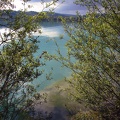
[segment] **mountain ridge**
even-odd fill
[[[42,12],[47,13],[48,16],[51,17],[57,17],[61,16],[64,17],[68,17],[72,16],[75,17],[77,15],[69,14],[55,13],[57,12],[52,13],[45,11]],[[38,14],[39,14],[39,12],[33,11],[29,11],[25,12],[27,15],[34,16]],[[19,11],[10,11],[10,15],[15,16],[21,12]],[[5,15],[7,10],[0,10],[0,13],[2,13],[2,15]]]

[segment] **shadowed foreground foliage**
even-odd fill
[[[25,7],[27,0],[23,0],[23,7],[24,9],[20,11],[14,16],[11,15],[12,9],[15,7],[13,6],[12,1],[2,0],[0,2],[0,27],[6,30],[2,33],[0,33],[0,120],[20,120],[24,119],[27,120],[34,119],[31,114],[31,108],[32,110],[35,103],[34,101],[39,99],[39,100],[43,101],[44,97],[38,93],[36,92],[36,88],[32,85],[32,81],[42,74],[43,71],[37,68],[42,66],[43,65],[41,62],[39,57],[35,58],[35,57],[34,53],[37,51],[38,47],[37,42],[38,44],[38,36],[35,37],[34,34],[36,32],[41,32],[38,30],[41,20],[46,17],[44,13],[40,13],[34,16],[30,16],[26,14],[26,10]],[[54,0],[48,7],[53,4],[55,4]]]
[[[94,112],[98,112],[102,119],[109,120],[116,120],[120,119],[120,53],[120,23],[119,25],[120,19],[120,5],[119,0],[112,0],[114,1],[108,0],[77,0],[75,4],[86,6],[89,12],[83,17],[77,14],[77,21],[73,21],[71,18],[71,25],[67,23],[65,19],[62,19],[63,25],[67,34],[70,36],[70,40],[67,42],[66,46],[68,50],[68,58],[62,56],[58,49],[59,57],[54,58],[57,60],[62,62],[64,66],[69,67],[73,72],[72,77],[69,81],[71,88],[74,87],[75,91],[73,90],[71,94],[73,98],[74,98],[80,103],[84,103],[90,109]],[[83,112],[83,116],[87,119],[88,117]],[[82,112],[80,112],[81,117]]]

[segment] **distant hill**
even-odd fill
[[[58,16],[67,17],[71,17],[69,16],[75,17],[77,15],[67,14],[56,13],[50,14],[49,12],[49,16],[60,17]]]
[[[46,11],[44,12],[48,14],[48,16],[52,17],[50,16],[55,17],[60,17],[58,16],[67,17],[71,16],[75,17],[75,15],[70,14],[66,14],[54,13],[50,13]],[[25,13],[28,15],[33,16],[34,16],[38,14],[38,12],[33,11],[29,11]],[[11,10],[10,15],[15,16],[21,12],[19,11],[12,11]],[[1,9],[0,14],[1,12],[3,16],[6,15],[6,11],[2,11]]]
[[[9,19],[9,21],[14,21],[14,17],[18,15],[20,12],[21,11],[10,11],[10,12],[6,10],[0,10],[0,23],[4,24],[5,27],[6,23],[4,20],[5,19]],[[48,16],[48,18],[47,19],[43,19],[43,21],[47,21],[45,22],[53,20],[54,21],[61,21],[60,17],[59,19],[60,16],[66,18],[69,22],[69,17],[73,17],[73,18],[76,22],[77,18],[75,15],[65,14],[56,13],[52,13],[45,11],[45,12]],[[30,11],[26,12],[27,15],[34,16],[40,13],[38,12],[33,11]]]

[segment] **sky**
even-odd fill
[[[45,1],[44,4],[41,4],[41,0],[32,0],[28,2],[27,1],[26,7],[26,9],[29,4],[31,7],[30,9],[29,7],[29,11],[35,11],[39,12],[43,10],[45,11],[49,11],[47,10],[54,8],[56,9],[54,10],[56,13],[69,14],[76,14],[76,11],[79,11],[82,15],[86,13],[86,9],[85,8],[80,6],[81,5],[76,5],[72,2],[74,2],[74,0],[64,0],[66,1],[62,3],[63,0],[58,0],[60,1],[55,4],[57,5],[53,5],[46,9],[42,9],[46,6],[46,2],[48,4],[52,1],[50,0],[43,0]],[[16,7],[15,6],[14,10],[18,10],[23,9],[22,0],[14,0],[14,3]]]

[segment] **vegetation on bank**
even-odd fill
[[[66,33],[70,36],[70,40],[67,42],[66,46],[68,50],[68,57],[63,57],[59,49],[58,51],[59,57],[55,57],[55,59],[63,63],[64,66],[69,67],[73,71],[72,75],[72,79],[68,80],[70,84],[71,88],[75,88],[74,92],[71,92],[71,96],[77,100],[80,103],[84,102],[93,112],[93,116],[96,111],[98,115],[99,113],[101,119],[109,120],[113,119],[114,120],[120,120],[120,36],[120,23],[119,25],[120,17],[120,4],[118,0],[101,0],[103,1],[95,0],[77,0],[75,4],[81,5],[87,7],[88,12],[83,20],[78,12],[79,22],[72,21],[70,26],[63,17],[62,22]],[[83,116],[85,115],[85,119],[90,119],[91,111],[88,116],[88,118],[83,112]],[[81,117],[81,113],[76,116],[80,116],[78,119],[82,119]],[[72,58],[76,58],[73,62]]]
[[[76,0],[75,3],[76,4],[84,6],[88,9],[88,13],[83,17],[77,12],[77,20],[74,20],[74,18],[70,18],[71,23],[67,25],[68,19],[59,17],[66,32],[70,38],[66,45],[68,51],[66,57],[63,57],[59,49],[59,45],[56,44],[58,48],[58,52],[59,56],[44,56],[50,59],[54,59],[60,62],[65,66],[70,68],[73,72],[70,78],[67,80],[70,86],[67,88],[71,88],[65,93],[62,91],[62,96],[58,94],[59,92],[58,90],[56,95],[52,93],[49,97],[50,100],[53,100],[54,105],[58,107],[62,106],[68,102],[66,97],[64,97],[68,92],[71,98],[88,108],[86,111],[80,110],[70,118],[73,120],[87,119],[98,120],[120,120],[120,53],[120,23],[120,5],[119,0],[100,0]],[[35,118],[31,112],[34,108],[36,100],[42,101],[47,100],[41,94],[37,93],[35,88],[30,83],[32,81],[43,73],[43,71],[39,71],[38,67],[42,67],[43,64],[38,56],[36,59],[33,54],[38,50],[37,42],[38,37],[33,37],[34,33],[38,30],[38,22],[46,19],[46,14],[42,13],[32,16],[30,14],[26,14],[26,10],[20,11],[17,15],[11,16],[11,10],[5,10],[4,16],[2,11],[0,11],[0,18],[3,22],[0,23],[0,27],[6,27],[10,28],[8,32],[6,31],[0,35],[0,120],[32,119],[48,119],[50,115],[44,117],[40,114],[39,118]],[[11,2],[2,0],[0,3],[0,7],[6,9],[4,8],[8,7],[12,9],[13,6]],[[69,110],[71,106],[64,106]],[[23,1],[24,5],[28,1]],[[54,3],[57,1],[53,1],[53,5]]]
[[[38,68],[38,67],[42,67],[44,65],[39,56],[35,58],[34,53],[37,51],[38,47],[38,38],[39,36],[34,37],[34,33],[38,32],[41,33],[38,28],[39,28],[40,21],[46,17],[42,12],[34,16],[27,15],[26,12],[25,5],[27,1],[28,0],[23,0],[23,7],[24,9],[19,12],[15,15],[12,15],[12,10],[14,6],[11,1],[7,0],[1,0],[0,3],[0,20],[3,22],[0,22],[0,27],[6,28],[5,29],[4,33],[0,33],[0,120],[9,120],[34,119],[31,114],[32,108],[33,110],[35,103],[32,101],[39,99],[44,100],[44,99],[40,94],[36,92],[36,88],[30,83],[33,81],[39,76],[43,73],[43,71],[39,69]],[[55,4],[54,0],[52,4]],[[8,9],[10,10],[5,10]]]

